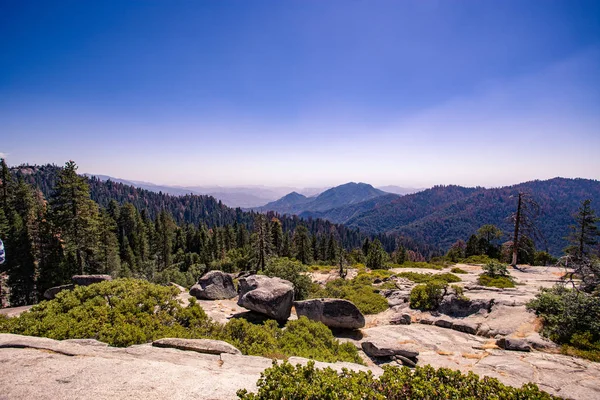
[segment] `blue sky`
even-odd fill
[[[110,1],[38,1],[0,0],[0,150],[11,164],[77,161],[81,171],[174,185],[214,184],[227,185],[254,184],[311,186],[330,185],[353,181],[423,187],[438,184],[495,186],[558,176],[600,178],[600,3],[592,1],[299,1]]]

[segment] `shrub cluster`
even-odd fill
[[[278,400],[323,399],[327,400],[342,399],[428,399],[432,400],[461,399],[550,400],[559,398],[542,391],[535,384],[527,384],[519,388],[506,386],[496,379],[487,377],[482,379],[470,372],[466,374],[444,368],[436,369],[430,366],[416,367],[413,371],[406,367],[384,367],[384,374],[376,379],[371,372],[355,372],[344,369],[340,374],[329,368],[317,370],[312,362],[305,366],[293,366],[288,363],[276,364],[263,372],[257,384],[259,391],[255,394],[241,389],[237,394],[240,399],[253,400]]]
[[[572,289],[568,289],[561,285],[557,285],[551,288],[542,288],[535,298],[527,304],[527,308],[533,311],[542,318],[543,324],[542,334],[552,340],[562,345],[565,353],[575,355],[596,361],[600,361],[600,297]]]
[[[482,267],[485,272],[478,277],[478,283],[483,286],[491,287],[504,288],[511,288],[515,287],[515,283],[511,277],[506,265],[495,261],[491,261]]]
[[[426,311],[434,310],[438,308],[446,291],[446,284],[434,281],[435,282],[429,282],[425,284],[420,284],[414,287],[411,291],[409,300],[411,308]]]
[[[384,311],[389,307],[387,301],[383,296],[378,293],[378,289],[373,287],[373,280],[377,278],[386,277],[392,274],[387,271],[382,270],[378,270],[370,273],[361,273],[356,277],[351,280],[338,279],[328,282],[324,288],[315,286],[310,296],[312,298],[337,298],[349,300],[356,305],[363,314],[375,314]]]
[[[420,262],[406,261],[401,264],[391,264],[391,268],[417,268],[428,269],[441,270],[445,267],[447,263],[443,262]]]
[[[451,269],[451,273],[458,274],[467,274],[468,272],[458,267],[454,267]]]
[[[425,283],[434,282],[447,283],[445,284],[460,282],[461,280],[459,277],[451,273],[433,274],[427,274],[412,272],[404,272],[397,274],[397,276],[408,279],[416,283]]]
[[[145,343],[164,337],[195,338],[209,338],[227,341],[237,347],[245,354],[258,355],[276,358],[299,356],[329,362],[342,361],[361,362],[356,348],[348,343],[340,344],[326,326],[303,317],[295,321],[289,321],[284,329],[280,328],[275,321],[268,321],[263,325],[255,325],[243,319],[234,319],[224,325],[212,321],[192,298],[189,307],[182,307],[177,300],[178,290],[172,287],[165,287],[134,279],[117,279],[87,286],[80,286],[71,291],[62,291],[51,301],[45,301],[33,307],[30,311],[15,318],[0,318],[0,332],[47,337],[60,340],[75,338],[94,338],[113,346],[126,346]]]

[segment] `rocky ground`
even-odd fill
[[[411,310],[405,300],[413,284],[404,280],[397,280],[398,291],[386,292],[391,307],[383,313],[366,316],[366,327],[356,332],[334,332],[340,340],[348,341],[369,352],[392,349],[395,354],[413,355],[418,352],[417,365],[429,364],[494,377],[509,385],[518,386],[533,381],[544,390],[568,398],[588,400],[600,398],[600,364],[559,354],[555,346],[539,336],[540,323],[525,307],[525,303],[536,295],[538,288],[552,286],[563,273],[556,268],[530,267],[510,272],[519,284],[513,289],[482,288],[475,283],[482,270],[479,266],[457,265],[469,273],[460,275],[465,295],[483,308],[463,318],[454,318],[448,315]],[[0,398],[78,398],[83,396],[95,398],[179,398],[196,396],[202,398],[235,398],[235,391],[240,388],[252,389],[262,370],[272,364],[268,359],[235,355],[208,355],[173,349],[158,349],[147,345],[118,349],[71,342],[58,342],[40,338],[28,338],[0,335],[0,366],[5,373],[0,383]],[[197,300],[209,316],[222,323],[236,317],[260,319],[259,315],[238,306],[235,298],[223,300]],[[364,359],[375,374],[381,373],[379,365],[402,362],[388,358],[369,357],[361,350]],[[319,272],[313,274],[313,279],[323,284],[335,277],[335,273]],[[426,273],[449,273],[450,267],[440,271],[427,269],[396,269],[395,273],[410,271]],[[5,346],[8,341],[30,341],[24,346]],[[187,304],[188,294],[182,290],[181,301]],[[503,347],[530,351],[505,350]],[[307,360],[293,358],[294,363]],[[410,325],[399,324],[402,319]]]

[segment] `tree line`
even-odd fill
[[[273,213],[262,214],[242,212],[225,206],[208,196],[173,196],[149,192],[123,185],[77,175],[77,164],[69,160],[63,169],[46,166],[45,174],[33,173],[23,168],[11,171],[2,159],[0,175],[0,237],[4,240],[8,258],[0,271],[6,274],[11,306],[37,303],[46,289],[69,282],[74,274],[107,274],[123,277],[138,277],[153,281],[173,273],[190,274],[194,277],[210,269],[219,269],[229,272],[244,270],[261,271],[271,257],[292,257],[304,264],[316,263],[337,265],[352,262],[382,263],[386,259],[384,247],[378,239],[371,242],[357,231],[321,220],[301,220],[296,217],[280,216]]]

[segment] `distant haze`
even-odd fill
[[[223,193],[224,187],[260,185],[295,188],[328,188],[350,181],[415,188],[444,184],[498,186],[558,176],[600,179],[600,2],[584,0],[430,1],[237,1],[46,1],[38,2],[4,1],[0,20],[0,153],[10,164],[76,161],[80,169],[155,184],[195,188],[209,186],[210,193]],[[257,189],[258,199],[270,197]]]

